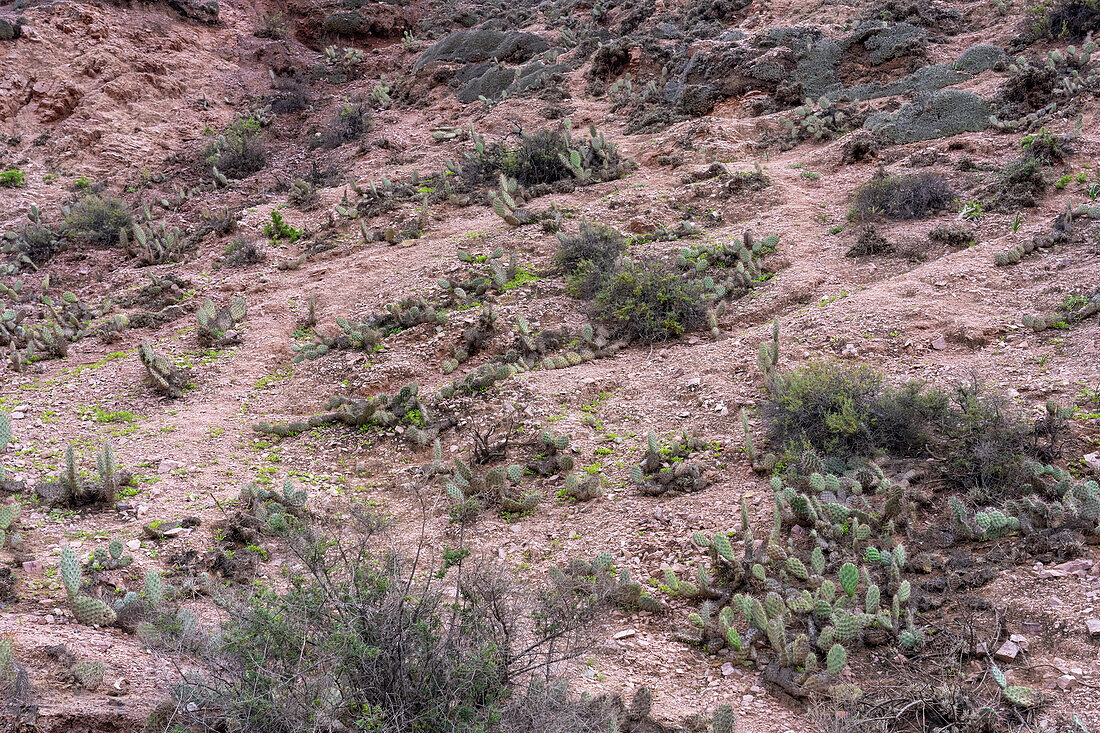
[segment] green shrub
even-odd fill
[[[703,327],[706,323],[706,311],[702,298],[702,285],[697,281],[684,279],[680,274],[658,264],[641,264],[626,266],[612,274],[596,294],[594,305],[594,318],[604,323],[618,335],[652,342],[666,340]]]
[[[0,186],[7,187],[25,187],[25,176],[22,170],[13,168],[0,171]]]
[[[871,179],[856,190],[852,209],[853,218],[864,219],[880,216],[892,219],[919,219],[946,208],[955,200],[955,194],[950,185],[942,175],[931,173],[923,173],[911,175],[887,175],[881,168]]]
[[[320,136],[321,145],[327,149],[333,149],[347,143],[358,139],[370,130],[372,124],[371,111],[363,105],[355,104],[344,104]]]
[[[1065,41],[1083,41],[1089,33],[1100,33],[1100,0],[1063,0],[1063,2],[1048,6],[1043,3],[1035,4],[1031,10],[1036,19],[1032,24],[1032,31],[1035,36],[1053,38]]]
[[[587,299],[593,297],[610,274],[618,258],[626,248],[626,241],[623,235],[614,229],[603,224],[582,222],[576,235],[558,234],[559,244],[555,259],[565,272],[568,292],[573,296]]]
[[[905,451],[920,448],[928,441],[945,404],[943,394],[933,391],[925,392],[919,382],[910,382],[897,389],[885,384],[881,373],[866,365],[850,365],[835,361],[817,361],[775,377],[760,411],[767,421],[770,440],[781,449],[811,447],[827,455],[841,457],[868,456],[884,450]]]
[[[1022,468],[1027,457],[1038,450],[1032,428],[1011,410],[1003,396],[986,388],[975,379],[956,386],[951,401],[951,410],[944,414],[940,428],[942,434],[945,477],[951,485],[969,492],[970,498],[982,504],[1003,496],[1004,492],[1020,485],[1027,479]]]
[[[266,259],[266,254],[256,241],[243,237],[238,237],[225,249],[225,264],[231,266],[240,266],[254,264],[262,262]]]
[[[244,178],[261,170],[266,164],[266,150],[259,136],[260,124],[254,117],[238,118],[231,124],[217,138],[204,148],[202,157],[206,167],[215,167],[224,175],[231,178]]]
[[[125,203],[119,199],[108,195],[89,194],[85,196],[73,206],[65,221],[65,228],[68,237],[103,246],[118,244],[120,232],[131,225],[132,217]]]
[[[520,589],[504,571],[452,555],[452,568],[396,556],[388,539],[380,537],[378,520],[361,518],[343,540],[290,540],[299,568],[277,590],[257,584],[248,596],[235,601],[220,599],[224,616],[221,639],[205,648],[182,684],[173,690],[175,723],[196,730],[219,730],[225,733],[292,733],[320,730],[371,731],[375,733],[436,732],[474,733],[516,729],[505,722],[533,699],[518,695],[517,682],[583,650],[591,640],[584,630],[602,606],[551,582]],[[606,713],[598,726],[544,728],[540,730],[608,731]],[[453,595],[446,573],[461,576],[460,593]]]

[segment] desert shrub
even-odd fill
[[[66,232],[68,237],[92,244],[105,246],[118,244],[120,231],[132,225],[132,217],[125,203],[119,199],[108,195],[89,194],[78,201],[71,209],[64,222]]]
[[[202,156],[205,165],[215,167],[229,178],[244,178],[261,170],[266,164],[266,149],[260,137],[260,122],[252,117],[242,117],[233,122],[213,141],[204,148]]]
[[[1043,165],[1051,165],[1062,161],[1068,152],[1070,140],[1064,137],[1053,135],[1044,126],[1037,132],[1026,135],[1020,140],[1024,159],[1037,162]]]
[[[866,225],[861,228],[855,240],[845,255],[851,257],[858,257],[886,253],[893,249],[891,243],[882,236],[874,225]]]
[[[31,223],[24,227],[15,241],[15,246],[18,251],[23,254],[36,265],[40,265],[48,261],[61,250],[61,241],[49,227],[39,223]]]
[[[702,298],[702,286],[698,281],[685,279],[678,273],[659,264],[643,263],[624,267],[613,273],[595,295],[594,317],[622,336],[645,341],[663,341],[703,327],[706,322],[706,310]]]
[[[994,210],[1011,211],[1021,207],[1031,208],[1037,206],[1048,186],[1048,182],[1044,174],[1042,161],[1023,156],[1006,166],[996,182],[990,187],[990,208]]]
[[[1031,427],[1012,411],[1002,395],[988,390],[976,379],[956,385],[951,398],[951,409],[943,414],[940,428],[943,438],[943,459],[946,480],[954,486],[967,491],[974,502],[987,503],[1003,495],[1004,491],[1020,486],[1025,480],[1023,465],[1027,457],[1037,449]]]
[[[265,13],[260,16],[259,25],[254,32],[255,36],[261,38],[278,39],[282,39],[286,37],[289,31],[290,21],[284,13],[276,11],[275,12]]]
[[[556,260],[566,274],[568,292],[573,296],[587,299],[593,297],[612,270],[616,261],[626,248],[626,238],[613,228],[597,223],[582,222],[576,235],[560,234]]]
[[[942,175],[931,173],[922,173],[910,175],[889,175],[880,169],[869,181],[859,187],[854,194],[853,213],[855,218],[864,219],[880,216],[892,219],[916,219],[923,218],[948,207],[955,198],[955,194],[947,180]]]
[[[225,618],[220,644],[211,645],[198,670],[173,691],[174,706],[157,708],[154,730],[166,730],[176,723],[197,730],[220,730],[226,733],[289,733],[317,730],[368,730],[377,733],[403,733],[407,731],[476,733],[493,729],[517,702],[511,694],[518,681],[537,669],[542,676],[559,660],[576,655],[591,642],[585,627],[606,600],[572,593],[572,588],[551,583],[521,590],[503,571],[465,559],[464,553],[445,553],[439,563],[425,561],[429,548],[423,547],[408,560],[395,554],[377,519],[359,517],[343,539],[311,540],[301,535],[290,543],[300,567],[279,590],[255,586],[250,595],[235,602],[221,599]]]
[[[835,361],[817,361],[776,376],[761,407],[761,414],[766,418],[770,440],[781,449],[809,446],[825,454],[839,457],[868,456],[884,450],[901,451],[920,449],[929,439],[946,402],[940,392],[924,390],[919,382],[909,382],[897,389],[885,384],[881,373],[866,365],[850,365]]]
[[[230,266],[240,266],[254,264],[262,262],[266,259],[266,253],[258,243],[253,240],[243,237],[237,237],[226,249],[224,255],[224,263]]]
[[[1075,41],[1083,40],[1091,32],[1095,33],[1100,32],[1100,0],[1062,0],[1064,1],[1050,6],[1039,4],[1032,8],[1035,18],[1032,24],[1032,31],[1036,36]]]
[[[289,114],[298,112],[308,108],[313,100],[311,87],[309,81],[297,74],[289,76],[280,76],[275,78],[272,84],[273,92],[270,98],[271,111],[276,114]]]
[[[327,149],[333,149],[349,142],[356,140],[369,131],[372,123],[370,109],[360,104],[344,104],[320,135],[320,141],[322,146]]]

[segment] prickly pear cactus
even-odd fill
[[[97,599],[85,596],[77,596],[70,601],[74,617],[78,622],[86,625],[103,626],[108,626],[114,623],[117,618],[115,611],[105,603]]]

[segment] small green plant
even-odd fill
[[[13,168],[0,171],[0,186],[12,188],[25,186],[25,174],[19,169]]]
[[[973,200],[965,203],[960,211],[959,218],[973,221],[980,220],[983,216],[982,207],[980,201]]]
[[[1023,220],[1023,216],[1021,212],[1017,211],[1015,215],[1014,220],[1012,226],[1012,232],[1015,233],[1017,232]]]
[[[284,240],[294,244],[302,236],[302,230],[293,228],[285,222],[281,214],[278,210],[272,210],[270,222],[264,224],[263,234],[267,237],[274,243]]]

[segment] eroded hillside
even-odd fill
[[[4,726],[17,731],[453,731],[1095,731],[1100,728],[1100,222],[1097,146],[1100,11],[1094,1],[797,3],[730,0],[602,2],[82,2],[22,0],[0,7],[0,352],[0,488],[0,684]]]

